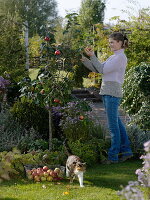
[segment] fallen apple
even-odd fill
[[[32,171],[30,170],[28,170],[26,171],[27,175],[31,175],[32,173]]]
[[[33,180],[33,175],[27,175],[27,177],[29,180]]]
[[[37,173],[35,170],[32,174],[34,177],[39,175]]]
[[[45,172],[43,173],[44,177],[48,177],[49,175],[49,173]]]
[[[49,173],[53,170],[49,169],[48,168],[47,173],[51,174]]]
[[[51,176],[49,176],[45,179],[50,182],[53,181],[53,177]]]
[[[56,172],[52,171],[50,172],[50,176],[54,177],[58,177],[58,174]]]
[[[39,176],[35,176],[34,179],[36,182],[40,182],[40,177]]]
[[[43,169],[43,171],[47,171],[49,169],[48,166],[44,166]]]
[[[41,180],[42,182],[47,180],[47,178],[43,176],[42,175]]]
[[[61,170],[59,168],[55,168],[54,171],[55,173],[59,174]]]

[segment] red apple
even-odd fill
[[[47,35],[44,39],[46,41],[50,41],[50,39]]]
[[[60,103],[60,100],[58,99],[54,99],[55,104],[56,103]]]
[[[49,169],[48,166],[44,166],[43,169],[43,171],[47,171]]]
[[[82,116],[79,116],[79,119],[82,120],[84,119],[84,116],[80,115]]]
[[[37,173],[35,170],[32,174],[34,177],[39,175]]]
[[[43,176],[44,172],[40,170],[37,170],[37,173],[39,176]]]
[[[53,171],[51,171],[50,174],[52,177],[58,177],[57,173]]]
[[[42,94],[46,93],[45,92],[45,90],[43,89],[39,92]]]
[[[58,50],[56,50],[55,53],[55,55],[60,55],[62,53]]]

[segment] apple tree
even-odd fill
[[[52,33],[48,33],[43,39],[43,43],[41,45],[41,63],[43,66],[39,71],[36,80],[31,80],[28,76],[18,83],[21,87],[21,96],[22,101],[27,98],[28,100],[33,102],[43,108],[47,108],[49,115],[49,148],[51,151],[52,145],[52,106],[62,106],[71,99],[71,93],[73,86],[73,81],[70,77],[70,72],[74,71],[72,66],[76,63],[76,58],[77,54],[68,47],[61,45],[56,45],[54,36]]]

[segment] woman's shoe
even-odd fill
[[[124,156],[119,159],[119,162],[124,162],[129,159],[133,157],[133,155],[127,155],[129,156]]]
[[[102,164],[109,164],[107,165],[112,164],[117,164],[119,162],[117,161],[109,160],[106,160],[102,161]]]

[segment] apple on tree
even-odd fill
[[[55,55],[60,55],[62,53],[58,50],[56,50],[55,53]]]
[[[45,90],[43,89],[39,92],[42,94],[46,93],[45,92]]]
[[[56,103],[60,103],[60,100],[58,99],[54,99],[55,104]]]
[[[79,119],[82,120],[84,119],[84,116],[80,115],[82,116],[79,116]]]
[[[47,35],[44,39],[46,41],[50,41],[50,39]]]

